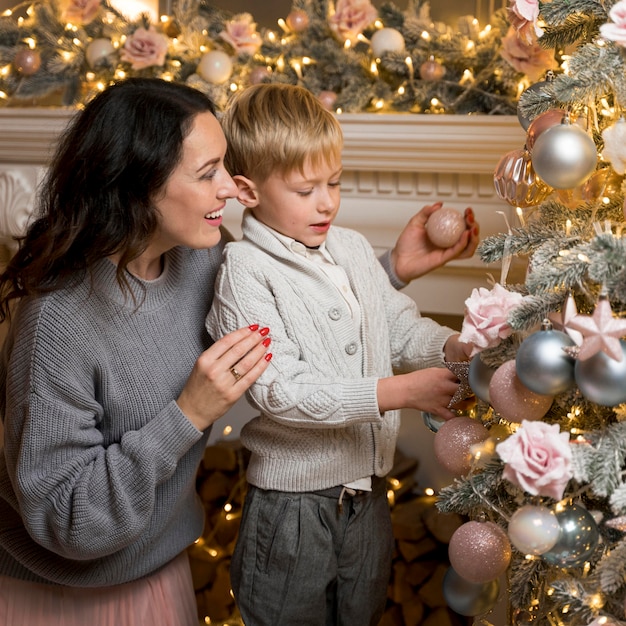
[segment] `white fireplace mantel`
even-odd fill
[[[394,114],[344,114],[339,116],[345,139],[343,157],[342,206],[337,223],[362,231],[378,250],[391,246],[411,215],[425,205],[439,200],[461,211],[469,206],[473,207],[481,227],[481,236],[500,232],[515,220],[514,209],[497,197],[493,184],[493,172],[503,154],[524,146],[524,132],[516,117]],[[31,216],[35,192],[57,139],[74,113],[74,109],[52,108],[0,108],[0,243],[11,246],[12,237],[21,233]],[[453,263],[412,284],[408,289],[423,311],[433,313],[462,314],[464,301],[475,286],[484,286],[487,273],[498,269],[484,267],[478,257]],[[224,223],[238,235],[241,210],[237,203],[230,203]]]

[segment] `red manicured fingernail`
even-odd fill
[[[270,330],[268,327],[263,327],[259,332],[262,336],[267,336],[265,335],[269,334]]]
[[[262,342],[263,346],[267,347],[269,346],[271,342],[271,338],[267,337]]]
[[[267,362],[271,361],[273,355],[271,354],[273,353],[267,353],[264,358]]]
[[[259,324],[253,324],[249,326],[249,330],[254,332],[254,331],[258,330],[259,326]]]

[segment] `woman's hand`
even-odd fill
[[[448,406],[458,386],[458,380],[454,374],[446,368],[429,368],[378,380],[378,399],[381,412],[394,409],[411,408],[435,414],[444,419],[451,419],[457,415]]]
[[[396,276],[405,283],[424,275],[453,259],[461,259],[470,258],[476,250],[479,240],[479,226],[475,219],[474,213],[471,208],[467,208],[464,214],[466,226],[465,230],[455,245],[446,249],[435,247],[427,236],[426,225],[429,216],[442,207],[442,202],[424,207],[412,217],[400,235],[391,253],[391,258]]]
[[[267,368],[273,354],[267,351],[270,344],[269,329],[255,325],[232,332],[217,341],[198,358],[186,383],[177,401],[179,408],[199,430],[204,430],[225,414]]]

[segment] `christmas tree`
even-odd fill
[[[520,37],[537,36],[540,45],[556,50],[560,65],[522,93],[518,105],[518,119],[527,132],[525,145],[503,157],[493,172],[497,195],[517,209],[518,223],[480,243],[479,254],[485,263],[501,262],[500,281],[474,291],[467,301],[461,337],[474,346],[467,382],[477,401],[473,409],[447,422],[426,421],[435,433],[435,453],[439,461],[459,477],[439,493],[439,510],[469,516],[452,538],[449,548],[451,568],[443,586],[450,604],[463,614],[476,616],[487,625],[503,574],[508,582],[509,625],[626,625],[626,239],[622,236],[625,216],[626,125],[623,118],[626,101],[626,0],[555,0],[549,1],[511,0],[508,18]],[[512,260],[525,259],[523,279],[508,282]]]

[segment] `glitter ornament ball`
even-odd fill
[[[393,28],[382,28],[374,32],[370,40],[371,49],[374,57],[380,57],[385,52],[402,52],[405,48],[405,41],[403,35],[397,30]]]
[[[569,189],[579,186],[594,172],[597,162],[597,151],[593,139],[583,130],[579,126],[564,122],[546,129],[537,139],[533,147],[531,159],[536,173],[546,184],[556,189]]]
[[[517,376],[515,359],[511,359],[500,366],[493,375],[489,387],[490,402],[495,411],[510,422],[520,423],[524,420],[532,421],[541,419],[548,412],[553,400],[553,396],[538,394],[527,388]]]
[[[538,177],[533,167],[530,152],[525,149],[518,149],[505,154],[498,163],[494,172],[494,185],[497,195],[512,206],[526,208],[540,204],[544,200],[554,191]]]
[[[617,361],[605,353],[600,352],[582,361],[576,360],[574,371],[575,381],[581,393],[587,400],[603,406],[612,407],[626,402],[626,341],[620,339],[620,344],[622,351],[622,361]]]
[[[483,362],[479,354],[477,354],[471,359],[468,374],[468,382],[476,397],[486,403],[490,404],[489,386],[492,377],[496,369],[490,367]]]
[[[510,564],[512,552],[510,542],[505,532],[496,524],[492,522],[486,522],[470,521],[460,526],[451,537],[448,549],[448,553],[451,565],[462,578],[474,583],[484,583],[494,580],[504,573]]]
[[[575,361],[562,348],[575,346],[574,341],[564,332],[553,330],[552,325],[549,321],[543,324],[542,329],[532,334],[523,341],[516,354],[516,373],[523,385],[535,393],[543,395],[556,395],[565,391],[575,385],[574,372]]]
[[[218,50],[211,50],[203,55],[198,65],[197,72],[203,79],[212,84],[221,84],[227,81],[231,76],[233,68],[233,64],[229,55],[222,51]]]
[[[522,553],[537,556],[549,551],[553,548],[559,539],[561,530],[559,522],[553,510],[544,506],[526,505],[515,511],[510,520],[508,527],[508,535],[512,544]]]
[[[438,62],[431,58],[421,64],[419,69],[420,77],[424,80],[429,80],[436,81],[441,80],[444,76],[446,72],[445,67]]]
[[[115,52],[115,47],[109,38],[96,38],[90,42],[86,49],[85,54],[86,61],[90,68],[94,69],[99,65],[107,61]]]
[[[292,32],[300,33],[307,29],[309,25],[309,17],[305,10],[297,9],[289,13],[286,19],[286,23],[289,28]]]
[[[18,73],[24,76],[30,76],[36,73],[41,68],[41,56],[38,50],[27,48],[21,48],[15,55],[13,62],[14,67]]]
[[[569,568],[582,566],[594,552],[599,542],[599,532],[593,516],[582,506],[573,504],[566,506],[555,514],[560,525],[560,535],[558,540],[552,548],[542,555],[543,559],[552,565],[565,568]]]
[[[437,460],[443,467],[455,476],[461,476],[467,474],[471,468],[472,462],[471,447],[486,440],[489,436],[488,430],[478,421],[466,416],[460,416],[448,420],[440,426],[434,437],[434,453]]]
[[[461,236],[465,229],[465,218],[453,208],[443,207],[431,214],[427,221],[425,228],[429,239],[436,246],[442,248],[449,248],[456,244]]]
[[[473,583],[461,577],[451,566],[445,573],[442,586],[444,597],[449,608],[460,615],[471,617],[483,614],[492,609],[498,598],[500,587],[498,579],[482,583]]]

